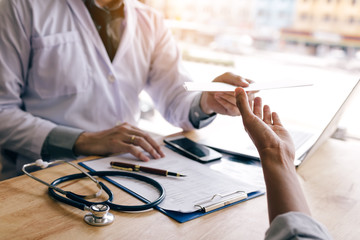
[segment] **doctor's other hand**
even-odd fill
[[[140,129],[127,123],[123,123],[110,129],[98,132],[83,132],[76,141],[73,150],[75,154],[88,156],[91,155],[107,156],[113,154],[118,154],[129,153],[143,161],[149,161],[150,159],[142,150],[148,152],[153,158],[157,159],[165,156],[157,142],[146,133]]]
[[[201,97],[200,104],[202,111],[207,114],[210,114],[215,112],[220,114],[232,116],[239,116],[240,114],[239,109],[237,108],[235,96],[232,92],[203,92]],[[242,87],[248,87],[252,81],[243,78],[239,76],[232,73],[227,72],[219,76],[212,81],[215,82],[221,82],[230,84],[235,86]],[[247,92],[249,101],[253,101],[255,92]]]
[[[235,92],[236,100],[237,105],[241,113],[245,129],[254,143],[259,153],[261,159],[270,157],[276,157],[273,159],[285,159],[289,161],[292,167],[295,154],[295,148],[291,137],[287,130],[283,126],[277,113],[275,112],[271,112],[270,108],[267,104],[262,108],[262,99],[258,97],[255,98],[253,102],[253,110],[251,110],[251,104],[249,105],[246,93],[243,88],[237,88]]]

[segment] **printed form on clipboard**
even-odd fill
[[[166,196],[164,200],[159,206],[163,210],[173,211],[183,213],[189,213],[198,211],[207,212],[247,199],[249,193],[258,192],[264,193],[265,187],[261,167],[249,165],[244,165],[240,167],[240,163],[224,160],[209,165],[200,163],[182,156],[165,147],[161,147],[167,157],[147,162],[139,161],[129,154],[115,156],[86,161],[79,164],[93,171],[103,171],[116,170],[110,167],[110,161],[117,161],[133,163],[134,162],[142,166],[152,167],[185,174],[187,176],[183,178],[159,176],[154,174],[138,172],[156,180],[165,188]],[[132,192],[148,200],[153,200],[159,195],[155,190],[150,188],[144,183],[140,183],[133,180],[120,177],[109,177],[110,180],[128,189]],[[239,168],[233,167],[239,165]],[[228,161],[228,163],[223,162]]]

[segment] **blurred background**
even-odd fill
[[[172,30],[175,37],[183,47],[184,59],[204,61],[208,62],[212,60],[217,64],[232,65],[231,59],[221,58],[207,59],[206,55],[202,56],[192,52],[191,46],[204,47],[209,50],[233,54],[252,54],[259,51],[289,52],[309,56],[316,56],[327,62],[328,66],[345,69],[351,71],[360,72],[360,0],[223,0],[219,1],[213,0],[143,0],[143,2],[161,11],[167,20],[168,25]]]
[[[266,79],[271,80],[282,78],[300,78],[325,79],[334,85],[360,78],[360,0],[223,0],[219,1],[211,0],[142,0],[142,2],[153,7],[162,13],[181,50],[185,65],[195,81],[210,81],[218,75],[226,71],[230,71],[257,81]],[[342,125],[347,131],[348,136],[360,138],[360,129],[358,125],[360,121],[359,98],[358,96],[343,117]],[[153,110],[145,94],[143,94],[144,102],[144,118],[152,116]],[[319,91],[317,96],[321,98],[323,92]]]

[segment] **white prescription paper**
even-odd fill
[[[234,92],[237,87],[233,85],[221,82],[205,82],[207,83],[199,82],[185,82],[183,86],[188,91],[193,91],[216,92]],[[279,81],[277,82],[257,82],[251,83],[248,87],[244,88],[247,91],[253,91],[266,90],[284,88],[301,87],[314,85],[313,84],[312,82],[300,81]]]
[[[183,212],[193,212],[200,209],[194,205],[210,199],[216,194],[220,194],[225,195],[239,191],[244,191],[248,193],[259,190],[264,191],[265,187],[261,168],[256,166],[237,164],[232,161],[232,170],[235,171],[237,165],[239,173],[237,177],[232,177],[211,168],[208,166],[182,156],[165,147],[162,148],[166,156],[162,159],[152,160],[148,162],[141,162],[129,154],[122,155],[87,161],[84,164],[96,171],[100,171],[117,170],[110,167],[110,161],[119,161],[139,164],[139,165],[162,169],[187,175],[184,177],[168,177],[140,172],[137,174],[142,174],[158,181],[166,189],[166,196],[163,202],[159,205],[162,209]],[[155,200],[158,196],[157,191],[145,183],[135,180],[122,177],[110,177],[110,179],[116,182],[151,201]],[[211,166],[221,165],[222,160]],[[249,177],[249,168],[251,173],[252,177]],[[254,184],[250,182],[257,178]],[[214,169],[223,169],[216,166]]]

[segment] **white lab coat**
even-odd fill
[[[82,0],[58,0],[54,1],[22,0],[2,0],[0,5],[0,148],[12,150],[28,159],[39,158],[43,142],[50,131],[58,125],[68,126],[88,131],[97,131],[110,128],[121,122],[136,124],[140,116],[138,95],[144,89],[149,93],[158,109],[169,122],[185,129],[193,129],[188,117],[190,106],[195,94],[186,92],[182,86],[184,81],[191,81],[180,62],[180,54],[172,37],[161,16],[153,10],[135,0],[125,0],[125,28],[121,42],[113,62],[111,62],[92,20]]]

